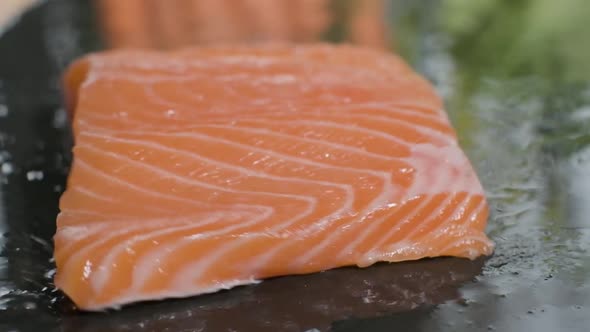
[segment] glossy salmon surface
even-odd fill
[[[73,63],[65,74],[66,96],[74,127],[74,159],[66,190],[61,199],[55,239],[56,283],[82,310],[101,310],[139,301],[191,296],[256,282],[274,276],[312,273],[348,265],[365,267],[380,261],[394,262],[440,256],[475,257],[492,254],[493,244],[484,233],[489,211],[484,192],[471,165],[461,149],[440,100],[429,83],[393,54],[358,47],[317,44],[305,45],[214,46],[165,52],[122,50],[91,54]]]

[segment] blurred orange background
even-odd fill
[[[373,47],[381,48],[388,44],[384,22],[384,0],[123,0],[95,0],[103,32],[108,45],[113,48],[130,47],[169,49],[190,45],[229,42],[283,41],[302,42],[320,41],[336,21],[336,9],[345,5],[349,7],[343,19],[345,28],[346,41]]]

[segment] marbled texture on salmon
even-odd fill
[[[72,118],[75,141],[73,163],[66,191],[61,198],[55,238],[56,284],[83,310],[99,310],[138,301],[203,294],[280,275],[311,273],[347,265],[368,266],[379,261],[393,262],[440,256],[476,257],[491,254],[494,246],[484,233],[489,208],[476,174],[459,146],[441,102],[430,85],[396,56],[355,46],[305,45],[214,46],[167,52],[122,50],[91,54],[75,62],[65,74],[66,95]]]

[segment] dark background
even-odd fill
[[[117,312],[101,314],[80,314],[52,285],[52,239],[59,195],[63,191],[69,164],[70,134],[61,104],[59,74],[74,57],[102,47],[89,1],[71,0],[52,0],[32,10],[0,39],[0,331],[303,331],[307,330],[366,331],[590,331],[590,71],[588,38],[584,36],[584,19],[590,11],[587,1],[477,1],[390,1],[386,16],[396,39],[396,49],[418,70],[429,78],[445,98],[451,118],[491,200],[492,212],[488,232],[498,246],[492,259],[472,261],[446,258],[391,264],[381,264],[365,269],[341,269],[308,276],[278,278],[256,285],[194,298],[134,305]],[[336,40],[339,33],[332,31],[326,38]]]

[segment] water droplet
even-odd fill
[[[172,109],[170,109],[165,112],[166,117],[171,118],[175,116],[176,115],[176,111]]]
[[[0,117],[6,117],[8,114],[8,107],[5,105],[0,104]]]
[[[66,126],[67,122],[67,112],[62,108],[60,108],[55,111],[53,119],[53,127],[59,129],[59,128],[63,128]]]
[[[44,174],[43,171],[39,171],[34,170],[27,172],[26,176],[28,181],[39,181],[43,179],[44,178]]]
[[[24,308],[27,310],[32,310],[37,308],[37,305],[33,302],[25,302],[24,304]]]
[[[496,329],[495,326],[491,325],[488,325],[487,328],[488,331],[494,331]]]
[[[464,299],[459,299],[458,301],[457,299],[457,304],[458,304],[464,307],[468,307],[469,305],[469,304],[468,300]]]
[[[88,279],[92,271],[92,263],[90,261],[86,261],[86,262],[83,269],[83,275],[84,279]]]
[[[400,172],[403,174],[405,174],[413,172],[413,168],[403,167],[405,168],[400,169]]]
[[[0,168],[2,174],[7,175],[11,174],[14,170],[12,164],[8,162],[4,162]]]

